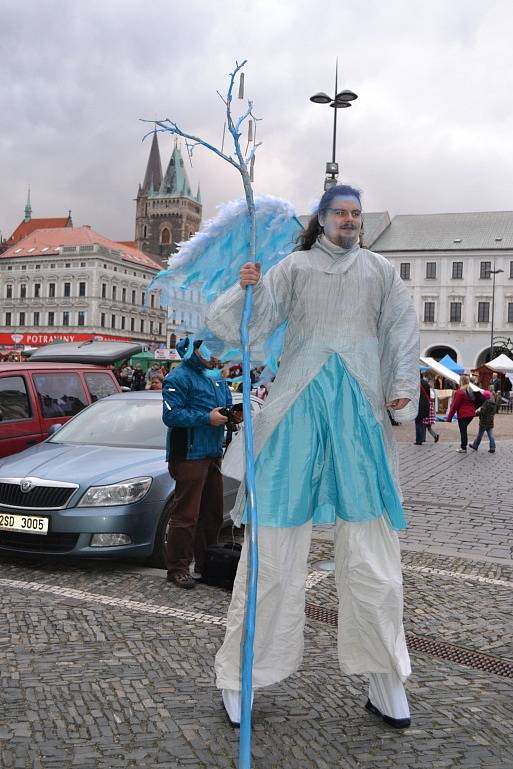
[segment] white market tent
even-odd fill
[[[494,371],[501,373],[513,373],[513,361],[509,357],[504,354],[502,354],[497,357],[491,361],[485,364],[486,366]]]
[[[443,365],[433,358],[429,357],[420,357],[420,361],[422,365],[428,368],[443,377],[459,385],[460,381],[460,376]]]

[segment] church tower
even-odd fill
[[[189,239],[198,230],[201,223],[202,207],[199,189],[196,195],[192,193],[181,152],[176,141],[165,175],[162,177],[162,168],[157,134],[155,130],[153,137],[143,185],[139,187],[136,202],[136,216],[135,239],[138,248],[145,252],[153,255],[163,266],[167,266],[168,257],[177,250],[177,243]]]

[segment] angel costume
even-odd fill
[[[391,264],[384,257],[356,245],[348,249],[339,248],[322,234],[311,249],[293,252],[269,270],[254,287],[254,308],[250,329],[252,345],[257,345],[283,322],[287,322],[283,352],[277,376],[261,412],[254,418],[257,499],[259,520],[259,569],[253,680],[255,689],[270,685],[296,672],[302,660],[307,561],[313,523],[335,523],[335,575],[339,599],[338,654],[343,674],[370,673],[369,702],[394,719],[410,717],[402,683],[411,672],[402,621],[403,602],[399,544],[396,530],[406,527],[398,486],[396,453],[385,403],[404,397],[411,402],[394,416],[401,421],[413,420],[417,412],[419,343],[416,316],[408,292]],[[224,642],[216,657],[217,686],[224,690],[240,690],[241,647],[244,616],[247,550],[244,546],[233,591]],[[236,345],[245,291],[237,284],[220,296],[210,307],[207,319],[208,328],[227,343]],[[227,452],[222,472],[233,477],[243,478],[242,442],[237,438]],[[241,483],[235,509],[235,519],[244,521],[245,489]]]

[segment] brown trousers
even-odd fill
[[[190,565],[194,557],[196,571],[201,573],[205,565],[207,547],[216,543],[223,521],[223,484],[221,472],[221,459],[206,458],[198,460],[171,461],[168,466],[170,474],[176,481],[174,500],[167,537],[166,555],[168,574],[179,574],[188,573]]]

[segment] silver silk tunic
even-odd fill
[[[385,446],[393,473],[398,479],[396,447],[385,404],[399,398],[411,399],[406,408],[393,413],[398,422],[412,421],[417,414],[419,386],[419,334],[415,311],[407,290],[391,263],[380,255],[356,245],[347,251],[338,248],[322,237],[310,250],[293,252],[268,271],[254,288],[250,337],[252,349],[258,349],[269,334],[285,320],[288,324],[278,373],[262,410],[254,419],[254,456],[259,454],[277,426],[303,390],[334,353],[340,356],[347,370],[357,381],[383,431]],[[236,284],[212,304],[207,317],[207,326],[230,345],[239,345],[239,329],[245,292]],[[244,473],[243,442],[239,434],[230,446],[223,464],[223,474],[242,480]],[[242,483],[233,513],[234,521],[239,522],[245,499],[245,489]]]

